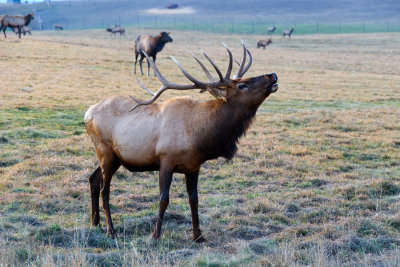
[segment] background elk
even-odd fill
[[[271,34],[275,32],[276,28],[275,26],[271,26],[273,27],[269,27],[268,30],[268,34]]]
[[[162,32],[157,36],[150,36],[152,35],[143,36],[139,35],[135,41],[135,59],[134,74],[136,74],[136,69],[137,59],[140,54],[139,62],[141,75],[143,75],[142,64],[146,52],[148,56],[153,58],[153,62],[156,63],[156,54],[161,51],[164,47],[166,43],[174,41],[169,35],[170,34],[166,32]],[[150,63],[147,59],[148,65],[148,69],[147,76],[151,75],[150,74]]]
[[[54,24],[53,26],[54,30],[63,30],[63,26],[59,24]]]
[[[270,39],[266,40],[259,40],[257,44],[257,48],[263,47],[264,50],[265,48],[265,47],[272,43],[272,40]]]
[[[100,165],[89,177],[92,209],[92,226],[99,226],[99,197],[101,193],[107,224],[107,233],[111,238],[116,236],[112,221],[109,203],[110,185],[112,176],[118,169],[122,165],[132,172],[149,171],[159,171],[159,212],[152,238],[159,239],[164,214],[169,202],[169,192],[173,173],[185,173],[186,185],[192,217],[193,239],[197,242],[205,242],[200,229],[198,213],[198,195],[197,186],[200,167],[205,161],[222,157],[231,159],[236,152],[238,139],[243,135],[250,125],[258,108],[269,95],[277,91],[277,75],[273,73],[249,78],[241,78],[251,66],[252,60],[250,52],[243,44],[244,56],[234,79],[230,78],[233,60],[231,51],[227,48],[229,59],[228,69],[224,76],[214,62],[203,51],[203,54],[212,65],[218,75],[218,79],[214,78],[199,59],[192,54],[203,70],[208,78],[208,82],[199,81],[188,73],[175,58],[171,57],[191,83],[186,85],[173,83],[165,79],[147,53],[143,52],[162,84],[159,90],[150,100],[144,101],[131,96],[117,96],[111,97],[89,108],[85,115],[85,126],[94,146]],[[210,92],[216,99],[203,102],[187,97],[175,97],[159,104],[153,102],[167,89],[187,90],[197,89]],[[139,80],[139,85],[151,93]],[[249,60],[245,67],[246,55],[249,54]]]
[[[16,28],[18,29],[18,34],[20,39],[21,37],[21,28],[24,26],[28,26],[32,19],[34,19],[34,15],[32,14],[28,14],[24,16],[18,15],[13,16],[11,15],[3,15],[1,18],[1,22],[0,31],[3,30],[4,36],[7,37],[5,32],[7,28],[7,27]]]
[[[111,36],[116,35],[117,32],[118,34],[119,32],[120,36],[122,35],[125,36],[125,29],[119,25],[115,25],[114,27],[109,27],[105,30],[111,33]]]
[[[289,36],[289,40],[290,39],[292,32],[293,34],[294,28],[289,29],[291,30],[283,30],[283,32],[282,36],[285,37],[287,34]]]

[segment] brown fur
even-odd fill
[[[257,48],[263,47],[264,50],[265,48],[265,47],[272,43],[272,40],[270,39],[266,40],[259,40],[257,44]]]
[[[186,97],[178,97],[170,99],[160,104],[156,103],[139,106],[131,112],[133,101],[130,97],[118,96],[109,98],[90,108],[85,115],[85,123],[87,131],[93,142],[100,165],[89,178],[92,203],[92,226],[99,225],[99,197],[101,192],[107,223],[107,233],[112,237],[116,236],[112,223],[109,199],[111,177],[121,165],[132,171],[138,171],[159,170],[159,177],[160,194],[159,205],[160,209],[153,237],[160,237],[163,216],[169,202],[169,190],[172,180],[173,173],[184,173],[186,177],[186,183],[192,215],[193,239],[197,242],[204,242],[200,229],[198,215],[198,205],[197,184],[200,167],[207,160],[222,157],[232,159],[237,149],[237,142],[249,127],[255,115],[258,108],[269,95],[277,90],[277,77],[274,73],[246,79],[238,79],[230,80],[226,87],[222,89],[227,93],[225,98],[202,102]]]
[[[54,24],[53,26],[54,30],[63,30],[63,26],[59,24]]]
[[[170,34],[162,31],[159,35],[155,36],[148,35],[146,36],[142,36],[140,35],[136,38],[134,52],[135,50],[135,59],[134,74],[136,74],[136,67],[138,56],[140,55],[139,63],[140,67],[141,75],[143,75],[142,64],[144,57],[143,50],[148,56],[153,58],[154,64],[156,61],[156,57],[157,53],[161,51],[164,47],[166,43],[174,41],[169,35]],[[150,65],[148,61],[148,69],[147,76],[149,76]]]

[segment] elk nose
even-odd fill
[[[271,73],[267,75],[273,79],[273,83],[275,84],[278,80],[278,78],[276,74],[275,73]]]

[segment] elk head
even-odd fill
[[[228,103],[245,108],[253,107],[256,110],[266,97],[278,90],[277,75],[273,73],[263,75],[250,78],[242,78],[244,74],[248,71],[252,63],[252,56],[250,52],[245,46],[242,40],[243,52],[242,63],[236,62],[239,66],[237,73],[232,80],[230,77],[232,71],[233,59],[230,49],[224,44],[229,56],[229,62],[227,71],[225,75],[222,74],[218,67],[208,55],[201,51],[205,58],[211,63],[218,75],[218,79],[212,76],[201,61],[191,52],[186,50],[191,54],[201,67],[209,80],[208,82],[201,82],[188,73],[174,57],[170,56],[175,63],[176,63],[183,73],[193,84],[187,85],[173,83],[168,81],[160,72],[154,63],[146,53],[142,51],[150,63],[162,85],[158,92],[154,93],[147,88],[137,79],[138,84],[149,93],[153,95],[151,99],[146,101],[140,100],[132,96],[130,96],[137,104],[131,110],[131,111],[139,106],[151,104],[165,91],[169,89],[183,90],[200,89],[200,93],[207,91],[216,98],[222,99]],[[247,54],[249,57],[249,61],[245,66]]]
[[[161,32],[159,35],[161,41],[164,43],[172,42],[174,40],[168,35],[171,33],[167,32],[169,33],[165,32]]]

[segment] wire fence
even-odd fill
[[[132,18],[128,21],[121,18],[122,17],[100,19],[95,21],[83,18],[79,20],[74,19],[73,21],[64,18],[61,22],[64,29],[87,29],[106,28],[115,24],[148,29],[181,30],[221,33],[250,34],[268,34],[268,28],[272,26],[276,26],[276,30],[271,34],[282,34],[282,30],[294,28],[294,34],[329,34],[352,33],[396,32],[400,32],[400,25],[387,22],[383,22],[379,23],[375,22],[347,23],[322,23],[318,22],[306,24],[288,23],[281,24],[267,21],[248,21],[246,22],[216,18],[205,19],[193,16],[190,18],[168,18],[155,16],[149,17],[138,16]],[[43,21],[40,18],[33,23],[32,27],[36,29],[46,30],[53,29],[55,24],[51,21]]]

